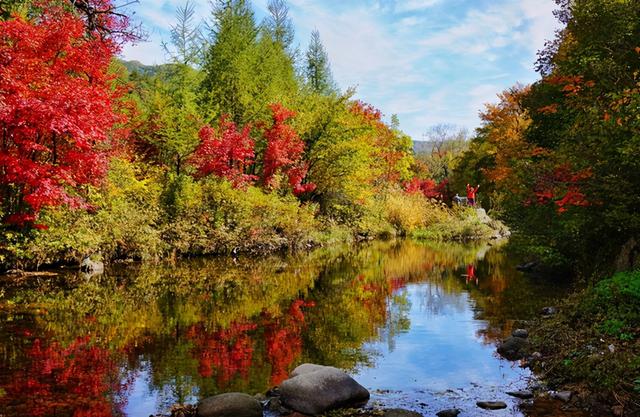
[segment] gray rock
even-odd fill
[[[423,415],[419,413],[413,411],[401,409],[387,409],[386,411],[385,409],[382,417],[423,417]]]
[[[460,410],[456,408],[452,409],[448,409],[437,412],[436,415],[438,417],[457,417],[461,412],[461,410]]]
[[[322,369],[327,368],[326,366],[308,363],[305,363],[300,365],[293,370],[290,375],[290,378],[293,378],[297,376],[314,372]]]
[[[104,265],[102,262],[93,260],[87,256],[81,261],[80,268],[82,272],[93,274],[99,274],[104,272]]]
[[[317,415],[332,409],[347,407],[358,407],[366,404],[370,396],[368,390],[359,384],[351,377],[339,369],[333,367],[305,364],[295,369],[292,373],[293,377],[283,382],[280,386],[281,401],[287,407],[305,414]]]
[[[528,331],[525,329],[516,329],[512,332],[512,336],[515,337],[524,338],[524,339],[528,338]]]
[[[198,404],[197,413],[197,417],[262,417],[263,411],[260,402],[253,397],[249,395],[241,393],[226,393],[207,398],[203,400]]]
[[[533,398],[533,394],[531,391],[527,390],[522,390],[520,391],[516,391],[506,392],[506,394],[517,398],[524,399],[528,399]]]
[[[551,394],[551,398],[560,400],[564,402],[569,402],[571,398],[573,393],[570,391],[560,391],[556,392],[552,392]]]
[[[489,410],[496,410],[503,409],[507,408],[507,404],[501,401],[478,401],[476,404],[478,407]]]
[[[501,343],[497,346],[497,351],[500,355],[509,360],[515,360],[522,359],[526,354],[526,352],[529,346],[527,340],[519,337],[513,337],[513,336],[506,339]]]

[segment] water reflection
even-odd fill
[[[133,416],[163,413],[175,402],[192,403],[200,397],[228,391],[261,392],[281,382],[292,368],[303,362],[315,362],[351,370],[382,402],[425,409],[453,403],[463,407],[479,395],[500,395],[504,387],[521,384],[527,373],[494,356],[493,341],[509,333],[514,319],[526,318],[560,290],[550,283],[532,281],[516,272],[512,262],[503,251],[483,245],[435,245],[406,242],[375,243],[355,250],[341,248],[317,251],[306,256],[233,261],[213,260],[184,261],[174,265],[125,267],[112,270],[109,275],[87,279],[72,274],[42,283],[19,285],[4,281],[4,298],[0,299],[0,409],[5,416]]]

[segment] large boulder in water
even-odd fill
[[[263,417],[263,410],[259,401],[253,397],[249,395],[241,393],[226,393],[204,399],[198,404],[197,413],[197,417]]]
[[[287,407],[305,414],[314,415],[321,414],[329,410],[345,407],[356,407],[364,405],[369,399],[370,395],[367,389],[362,386],[344,372],[336,368],[311,364],[302,364],[292,372],[290,379],[284,381],[280,386],[281,401]]]

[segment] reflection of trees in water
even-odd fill
[[[31,416],[66,415],[98,417],[107,417],[121,415],[126,398],[124,394],[132,382],[121,374],[121,370],[117,365],[120,353],[101,347],[89,336],[77,338],[66,346],[54,340],[35,338],[25,352],[24,363],[18,368],[12,369],[10,379],[2,382],[1,387],[5,394],[0,397],[0,408],[10,415]]]
[[[428,313],[430,315],[441,315],[445,314],[445,309],[452,309],[458,312],[464,311],[467,307],[466,297],[461,296],[460,291],[447,291],[443,285],[436,281],[427,281],[419,286],[417,293],[420,300],[420,311]]]
[[[378,339],[386,342],[389,351],[395,350],[395,344],[396,336],[409,330],[411,324],[408,316],[411,308],[411,303],[408,299],[406,290],[400,290],[403,292],[396,292],[391,294],[388,298],[386,320],[384,326],[378,331]]]
[[[504,320],[521,313],[514,301],[530,302],[531,294],[540,294],[533,284],[514,272],[507,257],[491,249],[484,255],[482,245],[448,245],[406,242],[377,242],[349,252],[315,252],[308,256],[268,259],[257,261],[241,260],[236,264],[219,260],[200,260],[160,266],[138,266],[86,281],[69,278],[66,288],[53,285],[12,289],[13,302],[26,311],[32,311],[31,303],[47,310],[47,314],[10,315],[30,329],[31,337],[5,325],[9,319],[0,317],[0,352],[14,352],[0,357],[0,367],[12,374],[30,365],[26,355],[36,334],[47,346],[53,338],[63,346],[69,346],[82,335],[95,335],[98,347],[119,361],[117,367],[103,370],[115,380],[123,380],[121,369],[139,370],[147,366],[150,388],[165,402],[186,400],[195,394],[208,395],[231,390],[258,392],[280,382],[295,365],[307,361],[337,366],[348,369],[372,363],[377,355],[366,342],[383,341],[393,351],[398,335],[410,329],[409,314],[414,294],[420,310],[433,315],[447,314],[445,310],[464,311],[469,300],[460,294],[467,291],[478,309],[475,316],[489,320],[488,334],[503,327]],[[480,286],[466,285],[462,275],[469,264],[475,264]]]

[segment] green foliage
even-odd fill
[[[305,73],[307,82],[312,91],[323,94],[327,94],[336,90],[335,82],[332,77],[328,55],[325,50],[320,38],[320,34],[318,30],[314,30],[311,35],[311,39],[306,54],[306,69]]]
[[[286,52],[282,42],[272,38],[268,30],[260,30],[256,25],[254,15],[249,2],[245,0],[217,1],[213,11],[213,23],[209,48],[206,52],[203,66],[204,78],[201,85],[202,95],[201,102],[202,110],[214,120],[223,115],[229,115],[234,122],[240,126],[259,120],[266,120],[270,103],[282,100],[293,95],[297,86],[291,57]]]
[[[293,195],[283,196],[266,192],[256,187],[250,187],[245,190],[235,188],[226,180],[211,179],[194,183],[182,178],[176,187],[180,194],[176,200],[181,202],[182,208],[166,227],[163,236],[177,255],[228,253],[233,251],[265,253],[287,248],[302,248],[311,238],[311,233],[319,227],[316,222],[314,205],[302,205]]]
[[[22,236],[10,230],[3,230],[3,238],[7,243],[4,264],[19,268],[30,267],[61,262],[70,263],[77,263],[85,256],[96,252],[102,254],[103,259],[110,260],[124,257],[142,259],[153,259],[161,256],[164,246],[157,227],[160,217],[159,202],[160,188],[158,183],[143,173],[138,166],[121,159],[113,159],[106,183],[102,188],[91,190],[89,202],[95,207],[95,214],[80,210],[63,207],[47,209],[43,216],[43,222],[49,225],[48,229],[35,231]]]
[[[306,75],[297,78],[294,65],[297,52],[292,50],[293,28],[285,0],[270,0],[268,17],[258,26],[249,0],[217,0],[212,3],[212,20],[205,40],[195,19],[194,5],[189,1],[177,8],[176,20],[163,47],[171,62],[158,66],[113,60],[114,86],[129,93],[116,104],[121,115],[129,119],[116,127],[129,135],[124,141],[104,144],[113,160],[104,184],[78,190],[89,209],[46,209],[41,220],[48,230],[3,228],[1,262],[2,266],[27,268],[56,263],[76,263],[86,255],[101,255],[103,260],[129,259],[156,260],[164,257],[245,252],[259,253],[384,236],[409,235],[441,221],[454,221],[447,208],[430,203],[423,197],[402,192],[403,183],[415,177],[411,138],[400,130],[397,115],[386,125],[381,112],[370,105],[352,99],[354,90],[340,94],[331,76],[328,56],[316,31],[307,50]],[[238,167],[239,175],[251,179],[239,186],[211,175],[200,179],[194,154],[203,143],[203,128],[218,125],[224,116],[246,132],[251,149],[244,149],[246,163]],[[278,103],[296,113],[287,123],[304,142],[288,175],[273,180],[284,186],[253,182],[264,170],[267,135],[273,116],[269,107]],[[462,218],[465,232],[436,232],[436,239],[456,238],[460,235],[483,234],[470,230],[479,225]],[[291,194],[292,180],[313,185],[298,198]],[[218,143],[207,143],[221,154],[238,152],[233,146],[221,151]],[[293,155],[278,155],[284,162]]]

